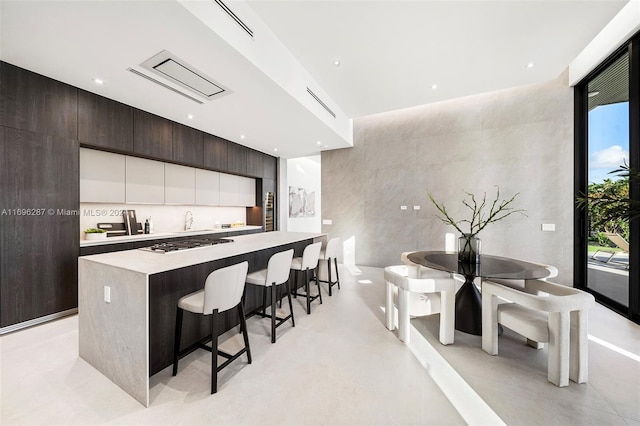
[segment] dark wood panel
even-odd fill
[[[77,307],[77,266],[79,231],[79,219],[77,210],[79,206],[79,147],[77,141],[16,129],[0,128],[0,177],[2,184],[0,195],[0,289],[0,326],[4,327],[36,318]],[[32,209],[30,215],[19,209]]]
[[[156,159],[172,161],[173,157],[172,153],[173,139],[173,122],[160,117],[134,108],[134,153],[139,154],[142,156]]]
[[[77,139],[77,88],[12,65],[1,61],[0,66],[0,126],[3,126],[73,139]]]
[[[215,261],[150,276],[149,287],[149,341],[150,375],[153,375],[172,364],[174,332],[177,303],[179,298],[192,292],[202,289],[206,278],[213,270],[247,260],[249,264],[249,272],[265,268],[268,262],[269,257],[275,253],[293,247],[296,256],[300,256],[304,248],[312,241],[309,240]],[[204,316],[185,314],[181,342],[183,349],[210,334],[210,322]],[[247,285],[245,299],[245,309],[247,313],[252,312],[262,305],[262,287]],[[217,334],[222,334],[238,324],[237,314],[232,311],[227,311]],[[264,339],[270,339],[269,335],[265,334]]]
[[[259,178],[263,177],[264,170],[263,161],[264,154],[260,152],[256,151],[252,149],[248,149],[247,160],[247,176]]]
[[[265,178],[263,179],[262,180],[262,184],[263,198],[265,192],[271,192],[276,193],[276,182],[277,181]]]
[[[273,180],[273,181],[277,180],[277,164],[278,158],[265,154],[263,154],[263,173],[262,177]],[[274,191],[275,193],[275,188]]]
[[[78,97],[78,139],[80,143],[93,146],[107,148],[122,152],[133,152],[133,108],[123,104],[83,90],[79,90]]]
[[[247,171],[247,165],[248,153],[249,149],[241,145],[229,142],[227,148],[227,170],[231,173],[235,174],[246,175]]]
[[[227,172],[227,147],[229,142],[226,140],[216,136],[208,134],[204,134],[203,150],[204,164],[205,167],[224,172]]]
[[[200,167],[204,165],[203,142],[203,132],[177,123],[173,123],[173,160],[177,162],[193,166]]]

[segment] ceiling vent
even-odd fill
[[[336,118],[336,114],[310,89],[307,86],[307,91],[323,108],[331,115],[335,118]]]
[[[253,37],[253,31],[234,13],[223,1],[219,0],[212,0],[221,7],[223,11],[241,27],[249,36]]]
[[[131,72],[199,103],[203,103],[201,100],[209,101],[231,93],[231,91],[223,85],[170,52],[165,50],[140,64],[142,68],[154,74],[157,78],[132,68],[127,69]],[[170,82],[185,90],[180,90],[162,81]]]

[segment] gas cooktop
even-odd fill
[[[208,238],[198,238],[196,239],[192,239],[170,242],[158,243],[148,247],[140,248],[142,250],[158,253],[169,253],[192,249],[201,248],[219,244],[230,243],[234,240],[221,238],[222,239]]]

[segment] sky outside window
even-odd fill
[[[620,178],[607,174],[623,164],[629,162],[629,102],[620,102],[607,105],[600,105],[589,112],[588,120],[589,124],[588,129],[589,183],[600,183],[605,179],[615,180]]]

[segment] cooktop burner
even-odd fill
[[[192,239],[170,242],[158,243],[148,247],[141,248],[140,250],[151,251],[157,253],[168,253],[185,250],[192,249],[233,242],[233,239],[197,238],[196,239]]]

